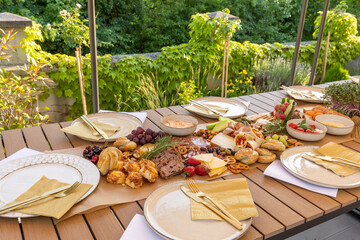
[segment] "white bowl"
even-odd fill
[[[197,119],[191,116],[183,115],[177,115],[173,114],[175,115],[168,115],[161,118],[160,122],[160,126],[163,131],[169,134],[176,136],[185,136],[190,135],[194,133],[197,127],[198,123]],[[176,128],[167,126],[164,124],[170,120],[177,120],[177,121],[181,120],[185,122],[193,123],[194,125],[195,126],[184,128]]]
[[[297,139],[303,140],[306,141],[318,141],[324,138],[326,134],[327,130],[327,127],[320,123],[315,121],[310,120],[306,120],[306,123],[310,125],[315,125],[316,128],[321,130],[324,132],[320,133],[308,133],[299,131],[289,127],[289,124],[292,123],[299,124],[304,119],[292,119],[287,122],[287,126],[286,127],[288,134]]]
[[[328,114],[323,114],[316,116],[315,120],[320,123],[324,121],[332,121],[341,123],[345,125],[347,127],[335,127],[323,124],[327,127],[328,130],[327,131],[328,134],[339,135],[346,135],[352,132],[353,129],[355,124],[354,123],[352,120],[345,117],[336,115]]]

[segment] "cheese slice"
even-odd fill
[[[220,175],[226,171],[227,169],[228,168],[224,166],[224,167],[219,168],[212,170],[207,174],[211,177],[212,177]]]
[[[211,142],[212,144],[228,149],[226,148],[231,148],[232,150],[236,150],[235,138],[234,140],[234,138],[222,133],[220,133],[218,134],[212,138]]]
[[[212,158],[214,159],[210,162],[205,164],[209,165],[208,166],[210,170],[212,170],[223,167],[226,165],[226,162],[219,158],[215,157]]]
[[[212,153],[208,153],[210,154],[201,154],[193,156],[193,158],[194,158],[201,161],[202,163],[206,164],[210,162],[212,162],[212,161],[214,157]]]

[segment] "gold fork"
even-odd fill
[[[223,212],[224,214],[233,220],[237,222],[239,222],[238,219],[237,219],[230,213],[219,203],[214,200],[209,196],[202,192],[193,180],[194,179],[186,179],[186,182],[191,191],[197,195],[198,197],[205,198],[207,199]]]
[[[4,210],[0,211],[0,215],[16,209],[21,209],[27,207],[28,207],[42,203],[50,200],[56,198],[60,198],[64,197],[68,195],[80,185],[80,182],[76,181],[75,183],[70,186],[67,190],[61,193],[36,198],[30,201],[28,201],[14,205],[8,208],[4,208],[2,209]],[[41,199],[45,199],[45,201],[40,201],[38,200],[43,200]]]

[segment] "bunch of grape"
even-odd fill
[[[275,118],[282,120],[285,120],[286,116],[284,112],[285,112],[287,107],[289,104],[289,102],[285,102],[284,104],[279,104],[275,106],[275,110],[274,114]]]
[[[104,147],[101,147],[97,145],[93,145],[93,146],[90,145],[86,147],[83,152],[83,157],[88,159],[95,164],[96,164],[99,159],[99,156],[103,149],[107,148],[109,146],[105,145]]]
[[[127,137],[129,140],[134,142],[139,145],[143,145],[147,143],[154,143],[165,134],[161,131],[157,132],[153,131],[154,130],[148,129],[144,130],[142,127],[138,127],[136,130],[132,130],[131,135],[130,133]]]
[[[267,140],[272,139],[277,140],[281,142],[286,146],[288,146],[287,142],[288,138],[288,136],[286,135],[280,135],[280,136],[276,134],[271,135],[273,136],[268,136],[264,139]]]

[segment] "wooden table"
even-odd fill
[[[265,238],[276,239],[281,239],[297,233],[349,211],[360,206],[360,188],[340,190],[336,198],[319,194],[264,176],[263,172],[268,165],[259,164],[240,174],[229,176],[224,178],[246,177],[260,216],[253,218],[252,225],[247,233],[240,239],[261,239]],[[52,218],[45,217],[25,218],[20,220],[14,219],[0,218],[0,239],[63,239],[104,239],[108,240],[120,238],[135,214],[143,214],[144,200],[109,207],[89,214],[75,216],[55,225]],[[3,131],[0,146],[4,151],[0,151],[0,160],[25,147],[40,151],[57,150],[91,144],[73,136],[64,134],[60,129],[69,125],[71,122],[62,122],[27,128]],[[271,92],[239,97],[238,99],[251,102],[247,116],[272,111],[273,107],[273,101],[288,96],[284,91]],[[170,114],[180,114],[193,115],[180,106],[169,107],[146,111],[148,115],[143,127],[159,131],[159,121],[162,116]],[[360,151],[360,141],[356,140],[345,143],[347,147]],[[199,123],[206,123],[214,120],[198,116]]]

